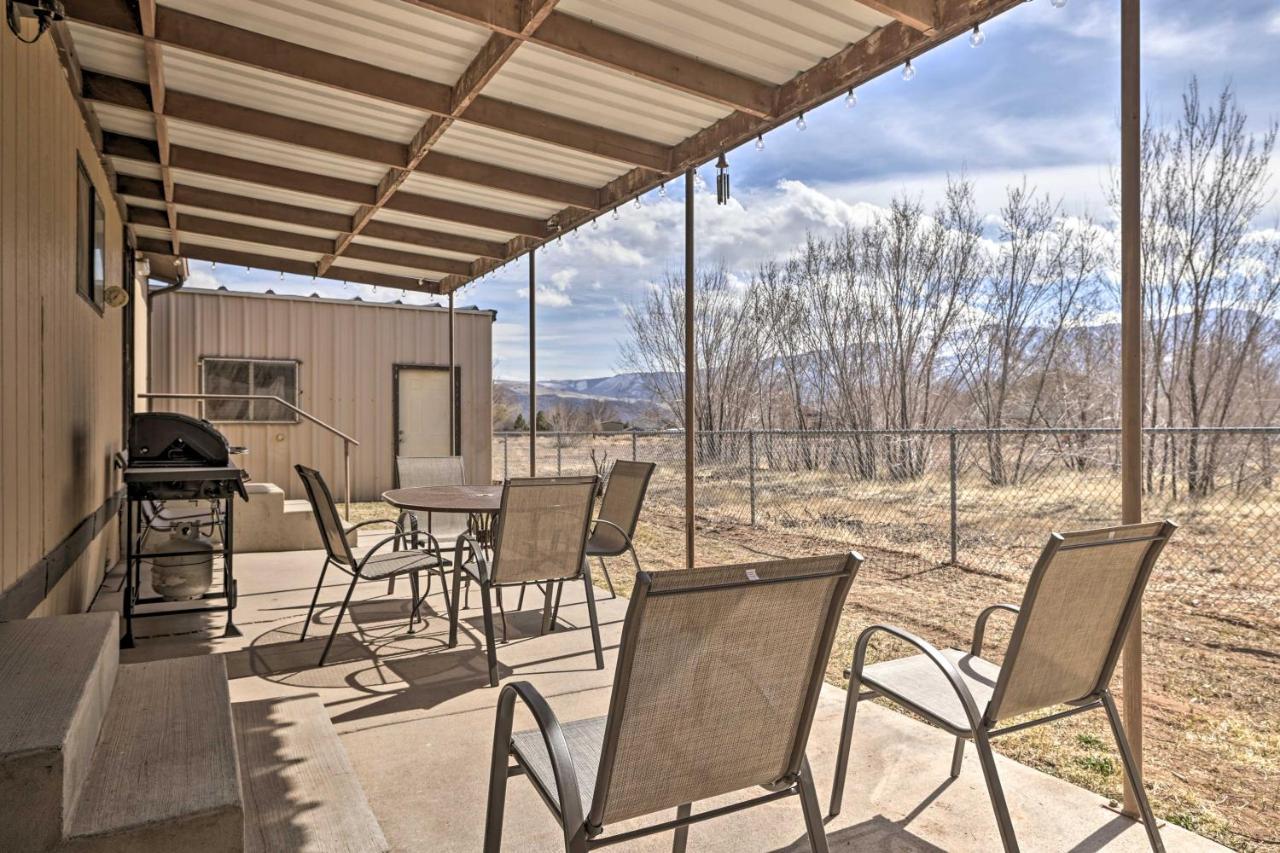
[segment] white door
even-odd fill
[[[451,444],[449,395],[451,391],[448,370],[428,368],[400,368],[398,372],[398,419],[397,456],[453,456]]]

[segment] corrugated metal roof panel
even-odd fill
[[[83,25],[73,21],[68,24],[71,33],[76,55],[82,68],[145,83],[148,79],[145,52],[141,41],[128,35],[109,30]]]
[[[696,4],[675,0],[561,0],[556,9],[616,31],[690,55],[741,74],[779,85],[893,20],[851,0],[700,0]]]
[[[167,86],[176,91],[187,92],[259,110],[408,144],[428,118],[428,114],[416,109],[271,72],[240,65],[202,54],[166,46],[163,50]]]
[[[316,263],[320,260],[320,254],[266,244],[244,241],[188,232],[179,230],[180,242],[243,253],[273,256],[272,257]]]
[[[445,276],[440,272],[358,259],[343,256],[335,262],[335,266],[364,270],[402,277],[411,278],[425,278],[431,281],[436,281]]]
[[[187,205],[177,205],[176,209],[181,214],[188,214],[205,218],[256,226],[273,230],[319,237],[336,240],[339,235],[336,231],[316,228],[260,218],[222,211],[218,211]]]
[[[486,30],[431,12],[401,0],[362,0],[358,4],[343,0],[257,0],[251,4],[240,0],[162,0],[162,5],[305,46],[421,78],[453,84],[489,36]]]
[[[732,112],[728,107],[564,54],[529,42],[517,50],[484,90],[485,95],[672,146]]]
[[[169,119],[170,142],[174,145],[183,146],[329,177],[334,177],[376,185],[385,173],[385,167],[367,161],[357,160],[313,149],[178,120]]]
[[[373,219],[414,227],[494,241],[505,242],[516,236],[512,233],[460,224],[452,221],[425,217],[400,211],[383,208],[375,214]]]
[[[416,251],[430,254],[437,257],[460,260],[469,262],[479,259],[477,255],[451,251],[432,247],[426,247],[416,244],[370,237],[361,234],[356,236],[353,242],[363,244],[405,251]]]
[[[561,147],[491,129],[460,120],[453,123],[445,132],[433,150],[457,156],[594,187],[599,187],[631,170],[631,166],[613,160],[582,153]]]
[[[356,204],[300,192],[269,187],[254,183],[218,177],[180,169],[172,169],[175,183],[215,190],[231,194],[346,214],[353,215],[358,208]]]
[[[155,121],[152,114],[138,110],[124,108],[101,102],[95,102],[92,106],[101,126],[104,131],[146,139],[155,139]]]
[[[402,186],[404,192],[438,198],[515,214],[544,218],[551,216],[563,208],[564,204],[507,192],[416,172],[409,176]]]

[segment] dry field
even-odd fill
[[[949,563],[950,482],[945,469],[910,483],[856,482],[827,472],[772,470],[757,456],[755,526],[750,525],[750,477],[743,464],[699,466],[697,562],[706,565],[857,548],[867,559],[847,604],[828,678],[841,686],[858,632],[873,621],[899,625],[939,645],[967,647],[976,613],[991,602],[1019,602],[1028,570],[1049,531],[1114,523],[1119,486],[1108,472],[1085,475],[1048,471],[1025,488],[992,488],[975,472],[962,472],[958,482],[959,547],[957,564]],[[1280,850],[1280,594],[1274,579],[1280,571],[1280,552],[1267,520],[1280,517],[1280,498],[1268,493],[1220,495],[1199,502],[1147,500],[1147,515],[1175,517],[1182,525],[1154,577],[1146,608],[1146,752],[1147,782],[1157,815],[1240,850]],[[1114,799],[1121,796],[1121,770],[1102,714],[1088,714],[995,741],[1006,755]],[[639,439],[637,457],[657,459],[660,465],[636,539],[640,558],[647,570],[683,566],[682,464],[678,436]],[[610,460],[631,457],[630,437],[556,442],[548,437],[539,451],[539,475],[592,472],[591,449]],[[507,450],[507,472],[527,472],[527,443],[512,441]],[[620,594],[630,588],[630,560],[610,561]],[[1009,623],[995,617],[988,652],[1007,640]],[[368,503],[357,507],[359,518],[386,517],[386,507]],[[873,657],[895,657],[908,650],[885,643],[872,649]],[[495,447],[495,479],[504,474],[501,443]],[[945,773],[950,755],[938,755],[939,774]]]

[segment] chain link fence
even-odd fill
[[[949,562],[1010,577],[1029,570],[1049,531],[1118,523],[1120,502],[1119,431],[1113,429],[943,430],[903,431],[745,431],[700,433],[697,440],[696,513],[700,523],[798,535],[865,550],[879,563],[899,564],[904,572]],[[1236,428],[1211,430],[1151,429],[1144,431],[1145,517],[1173,517],[1182,526],[1163,558],[1151,591],[1178,596],[1196,604],[1269,606],[1280,603],[1280,545],[1269,529],[1280,514],[1275,468],[1280,428]],[[540,433],[537,439],[537,475],[605,473],[617,458],[658,462],[645,513],[675,525],[683,522],[684,434],[676,432]],[[494,434],[494,478],[528,475],[528,433]]]

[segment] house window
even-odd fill
[[[105,286],[105,211],[102,200],[96,191],[82,161],[77,158],[77,200],[76,289],[78,294],[92,305],[98,312],[102,314]]]
[[[266,395],[277,397],[293,405],[297,404],[298,385],[297,378],[298,361],[292,360],[232,359],[206,357],[201,360],[203,394]],[[295,423],[299,420],[295,412],[272,400],[206,400],[205,405],[205,417],[212,421],[228,421],[274,423]]]

